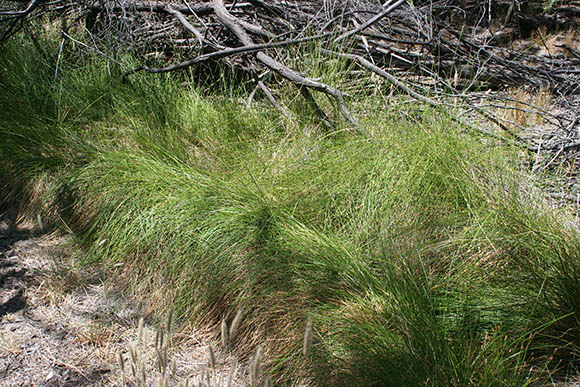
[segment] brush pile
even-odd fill
[[[345,99],[349,91],[327,84],[302,73],[291,65],[301,61],[291,47],[313,45],[330,61],[339,58],[353,63],[346,78],[364,80],[371,76],[384,78],[393,88],[429,104],[444,109],[456,108],[463,113],[461,122],[497,137],[517,143],[534,152],[543,151],[551,161],[554,155],[574,159],[580,147],[578,108],[575,98],[580,92],[580,38],[577,33],[580,22],[580,1],[555,2],[508,0],[417,0],[413,2],[402,0],[358,0],[274,1],[254,0],[225,2],[221,0],[203,1],[147,1],[125,0],[79,1],[7,0],[0,14],[0,39],[7,39],[20,28],[32,25],[38,16],[45,14],[62,19],[62,40],[75,42],[94,52],[130,51],[142,58],[143,65],[127,71],[126,75],[139,71],[154,73],[169,72],[187,68],[210,77],[217,63],[225,65],[256,85],[251,98],[260,90],[276,108],[280,108],[272,83],[284,80],[294,84],[327,128],[331,129],[334,124],[318,103],[314,91],[329,95],[344,118],[356,127],[357,120],[349,111]],[[522,87],[535,95],[540,90],[548,91],[552,97],[549,106],[536,105],[528,99],[516,99],[507,90]],[[529,131],[529,125],[513,117],[522,113],[538,117],[543,122],[539,131]]]

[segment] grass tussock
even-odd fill
[[[44,181],[32,196],[43,210],[75,232],[89,251],[88,261],[100,264],[135,295],[146,296],[153,312],[174,308],[177,322],[201,323],[221,331],[236,324],[236,335],[230,334],[228,347],[247,355],[266,342],[264,359],[274,359],[268,366],[278,381],[308,378],[316,384],[389,385],[530,385],[561,374],[578,356],[580,297],[580,238],[577,226],[543,202],[519,166],[516,150],[496,146],[460,129],[442,114],[424,106],[408,106],[405,114],[380,108],[385,101],[375,96],[359,102],[372,111],[361,123],[372,135],[365,139],[343,132],[333,136],[321,135],[306,121],[286,120],[269,108],[245,109],[229,99],[203,93],[173,77],[136,75],[126,84],[107,63],[78,55],[72,47],[67,48],[55,83],[54,61],[25,40],[5,47],[0,66],[0,136],[0,173],[15,177],[6,185],[13,192],[29,191],[33,184]]]

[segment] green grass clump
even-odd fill
[[[361,123],[371,134],[367,139],[346,133],[323,137],[304,122],[284,120],[270,109],[245,109],[218,95],[205,95],[173,78],[136,75],[127,83],[120,82],[103,62],[66,51],[71,60],[61,63],[60,78],[54,83],[54,66],[26,41],[5,47],[0,74],[0,104],[5,112],[0,120],[0,172],[21,182],[10,186],[17,193],[42,178],[51,181],[40,195],[46,211],[54,211],[78,235],[90,252],[89,261],[100,264],[130,290],[159,312],[172,305],[179,320],[219,327],[224,316],[230,324],[239,309],[245,313],[234,347],[247,354],[255,347],[254,334],[266,342],[278,380],[308,377],[317,384],[350,383],[354,385],[525,385],[553,375],[578,354],[580,294],[580,238],[577,227],[543,201],[519,166],[517,152],[467,133],[439,112],[420,106],[409,106],[407,114],[381,109],[382,100],[372,97],[363,103],[376,109]],[[312,318],[313,335],[308,357],[302,356],[303,327],[307,318]]]

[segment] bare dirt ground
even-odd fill
[[[156,332],[154,325],[144,322],[142,332],[142,341],[138,342],[138,322],[140,318],[138,311],[119,297],[117,293],[86,268],[75,266],[70,254],[70,237],[53,235],[34,235],[25,229],[7,233],[5,225],[0,230],[0,386],[100,386],[133,385],[145,375],[146,385],[164,385],[158,366],[158,355],[153,343]],[[201,377],[212,386],[223,386],[231,376],[233,385],[241,385],[241,372],[225,354],[216,353],[217,365],[215,370],[208,371],[208,344],[190,334],[179,338],[168,351],[168,385],[185,385],[185,379],[198,383]],[[120,372],[119,353],[123,357],[126,372]],[[132,369],[135,364],[139,378],[134,378]],[[132,361],[131,347],[138,357]]]

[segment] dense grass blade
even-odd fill
[[[25,40],[5,47],[6,54],[0,60],[0,105],[5,113],[0,118],[0,171],[13,200],[24,192],[28,205],[43,209],[42,220],[65,223],[76,235],[87,253],[87,263],[99,264],[120,284],[161,315],[171,309],[166,328],[169,335],[172,322],[202,324],[220,331],[225,344],[246,355],[255,351],[259,341],[268,345],[266,353],[274,355],[276,378],[281,381],[306,377],[320,385],[525,385],[561,370],[558,360],[575,365],[580,345],[578,317],[580,310],[580,234],[570,215],[547,204],[519,161],[517,150],[501,147],[459,129],[442,114],[424,106],[408,105],[404,116],[385,108],[383,98],[359,96],[358,106],[372,112],[362,123],[372,136],[363,139],[345,132],[320,137],[307,120],[288,120],[269,109],[246,109],[222,95],[207,95],[173,78],[136,75],[125,85],[110,73],[108,64],[86,57],[66,47],[57,85],[53,84],[52,62]],[[315,69],[330,83],[340,80],[341,62]],[[263,359],[256,361],[252,377],[257,377]],[[233,316],[229,331],[224,316]],[[303,321],[311,322],[305,335]]]

